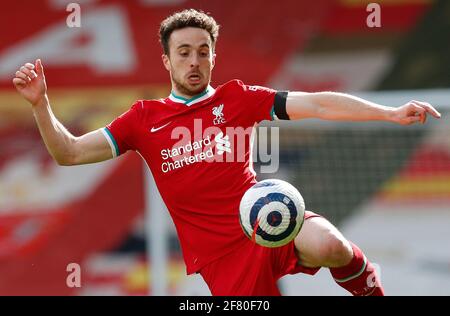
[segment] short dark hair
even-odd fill
[[[177,12],[171,15],[161,22],[159,33],[160,41],[163,48],[164,54],[169,55],[169,39],[173,31],[184,28],[189,27],[195,27],[206,30],[210,35],[212,43],[212,47],[213,51],[219,34],[219,26],[214,18],[200,10],[200,11],[193,9],[187,9],[180,12]]]

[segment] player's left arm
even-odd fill
[[[436,118],[440,118],[441,114],[429,103],[417,101],[411,101],[399,107],[395,107],[380,105],[352,95],[342,93],[330,92],[307,93],[305,92],[289,92],[286,96],[286,113],[290,120],[310,118],[317,118],[327,120],[350,121],[368,121],[375,120],[388,121],[404,125],[407,125],[419,122],[425,123],[428,114]]]

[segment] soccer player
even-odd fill
[[[138,100],[127,111],[105,127],[78,137],[71,134],[57,119],[52,112],[48,98],[43,66],[39,58],[34,64],[26,63],[16,73],[13,82],[19,92],[32,106],[32,110],[40,132],[49,152],[60,165],[77,165],[98,162],[116,157],[130,150],[139,152],[151,170],[161,194],[175,223],[188,273],[200,273],[213,295],[280,295],[276,282],[282,276],[301,272],[313,275],[322,267],[328,267],[336,283],[354,295],[384,295],[383,289],[373,266],[361,249],[347,239],[325,218],[308,211],[301,231],[290,244],[277,248],[265,248],[254,243],[245,236],[239,224],[239,204],[244,192],[256,182],[251,160],[250,135],[246,134],[246,143],[235,143],[230,135],[230,131],[251,129],[262,120],[297,120],[311,118],[354,121],[382,120],[402,124],[425,123],[428,114],[438,119],[440,115],[429,103],[413,101],[399,107],[382,106],[347,94],[328,92],[313,93],[276,91],[268,88],[247,85],[238,80],[233,80],[214,88],[210,85],[211,74],[215,64],[215,47],[218,37],[219,26],[212,17],[200,11],[190,9],[170,15],[160,24],[160,39],[163,49],[162,62],[170,75],[172,90],[167,98],[155,100]],[[241,151],[243,159],[229,159]]]

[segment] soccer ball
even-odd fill
[[[303,198],[297,189],[287,182],[276,179],[269,179],[258,182],[246,191],[241,200],[240,205],[240,223],[247,237],[257,244],[267,247],[279,247],[285,245],[295,238],[303,225],[305,209],[305,204]]]

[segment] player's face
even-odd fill
[[[163,54],[163,61],[166,68],[170,72],[173,88],[179,95],[188,97],[196,95],[204,91],[210,82],[212,70],[214,66],[215,56],[212,51],[212,43],[209,33],[205,30],[193,27],[188,27],[183,29],[175,30],[171,35],[169,41],[169,56]]]

